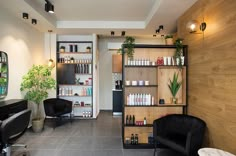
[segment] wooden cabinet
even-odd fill
[[[124,87],[123,92],[123,99],[124,103],[123,110],[123,127],[123,148],[153,148],[152,140],[153,126],[153,121],[158,118],[159,118],[168,114],[179,114],[186,113],[187,101],[187,75],[186,77],[187,69],[187,46],[184,46],[183,50],[185,58],[185,65],[180,67],[175,65],[173,61],[171,65],[163,65],[163,62],[159,62],[158,60],[162,60],[163,57],[173,57],[175,52],[175,45],[135,45],[135,51],[133,60],[129,60],[126,55],[123,55],[123,83]],[[170,79],[172,79],[174,74],[178,74],[178,81],[183,82],[176,96],[178,100],[177,104],[172,104],[171,100],[172,96],[170,90],[168,86]],[[131,144],[131,137],[133,133],[134,137],[136,133],[138,136],[138,144]],[[164,99],[165,104],[159,104],[160,99]]]
[[[112,73],[122,73],[122,55],[118,54],[113,54],[112,57]]]
[[[57,44],[57,97],[69,100],[73,102],[73,113],[75,117],[89,118],[93,117],[93,70],[93,55],[92,50],[93,43],[89,41],[79,42],[81,41],[58,41]]]

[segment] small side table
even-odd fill
[[[198,152],[199,156],[235,156],[235,155],[225,151],[219,149],[211,148],[202,148],[198,150]]]

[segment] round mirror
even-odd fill
[[[3,98],[7,96],[8,88],[8,58],[7,53],[6,53],[2,51],[0,51],[0,98]]]

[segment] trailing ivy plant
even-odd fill
[[[135,42],[135,38],[128,36],[127,36],[124,42],[125,46],[126,44],[125,48],[125,52],[126,52],[128,57],[131,59],[133,59],[134,50]]]
[[[181,67],[182,67],[181,57],[183,56],[183,46],[182,41],[183,43],[183,39],[179,38],[177,39],[176,39],[175,43],[174,43],[176,47],[176,51],[174,57],[177,59],[179,59],[179,64],[176,64]]]
[[[33,102],[37,105],[36,117],[34,117],[35,120],[39,120],[40,118],[40,111],[39,107],[43,100],[47,98],[48,97],[48,93],[47,91],[51,89],[55,89],[56,82],[54,78],[51,77],[51,74],[52,68],[49,67],[45,65],[32,65],[34,66],[30,69],[29,70],[27,74],[23,76],[23,77],[20,90],[23,91],[25,91],[25,99],[26,99]]]

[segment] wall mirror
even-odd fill
[[[0,98],[3,98],[7,96],[8,88],[8,58],[7,53],[6,53],[2,51],[0,51]]]

